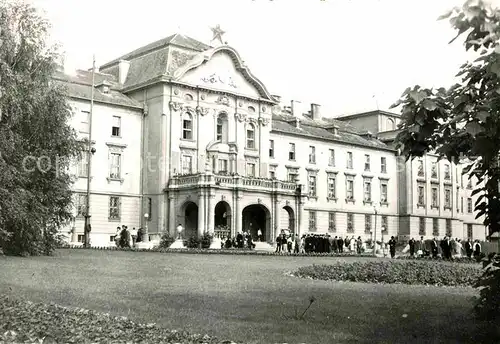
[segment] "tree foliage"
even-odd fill
[[[462,7],[453,9],[438,19],[449,19],[451,25],[458,33],[450,43],[460,37],[464,38],[465,51],[475,51],[478,59],[463,64],[457,74],[461,81],[449,88],[429,89],[418,86],[410,87],[405,90],[400,99],[393,107],[402,106],[402,115],[401,130],[397,138],[398,146],[407,159],[422,156],[427,153],[434,152],[440,156],[456,163],[467,163],[463,173],[477,178],[478,182],[473,194],[478,196],[475,206],[478,218],[484,215],[484,224],[490,228],[490,234],[500,230],[500,201],[499,197],[500,167],[499,161],[500,139],[500,11],[481,0],[468,0]]]
[[[70,188],[72,181],[69,172],[69,162],[78,156],[81,146],[77,140],[75,131],[69,126],[71,112],[66,100],[65,90],[53,83],[52,78],[58,57],[57,48],[47,45],[49,23],[37,13],[36,9],[24,2],[0,0],[0,193],[0,244],[5,254],[49,254],[54,247],[60,228],[71,219],[72,194]]]

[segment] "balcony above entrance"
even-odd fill
[[[282,194],[295,195],[299,186],[295,182],[283,181],[272,179],[247,177],[236,175],[224,175],[202,174],[195,174],[193,175],[178,175],[172,177],[166,190],[177,190],[190,189],[202,187],[210,187],[222,189],[237,189],[250,191],[269,192],[269,193],[276,192]]]

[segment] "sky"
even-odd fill
[[[67,71],[91,68],[93,53],[98,66],[144,45],[178,32],[209,44],[212,37],[211,27],[218,25],[226,32],[223,39],[236,49],[249,68],[266,86],[270,93],[280,95],[285,103],[292,99],[300,101],[306,106],[310,103],[321,104],[323,116],[332,117],[377,109],[388,110],[406,88],[417,84],[427,87],[448,87],[457,81],[454,77],[460,65],[470,58],[459,41],[447,44],[456,35],[448,21],[436,21],[439,16],[455,6],[461,6],[465,0],[179,0],[148,0],[134,1],[112,0],[27,0],[43,11],[52,24],[51,41],[60,43],[65,54],[65,67]]]

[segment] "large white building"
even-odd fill
[[[296,101],[285,107],[246,66],[236,50],[226,45],[212,47],[188,37],[176,34],[138,49],[101,66],[95,75],[91,141],[96,152],[92,154],[90,176],[86,175],[86,157],[74,167],[78,180],[74,186],[76,205],[71,242],[83,240],[83,217],[88,177],[90,182],[91,241],[93,245],[105,245],[112,241],[117,226],[148,227],[151,238],[156,239],[164,232],[174,233],[179,222],[186,228],[186,236],[215,232],[236,233],[246,229],[255,235],[259,228],[270,243],[283,228],[300,234],[314,232],[334,235],[372,237],[374,230],[383,235],[442,237],[447,233],[460,238],[484,238],[484,226],[472,215],[470,190],[458,167],[427,155],[422,161],[404,162],[392,146],[399,118],[396,114],[379,111],[334,119],[331,114],[322,114],[319,104],[304,105]],[[56,79],[67,85],[74,113],[73,124],[83,139],[89,135],[92,78],[90,71],[79,71],[76,76],[58,75]]]

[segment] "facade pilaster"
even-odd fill
[[[207,193],[207,210],[208,216],[207,214],[208,219],[207,223],[208,223],[207,231],[211,233],[214,233],[215,226],[214,209],[214,200],[215,196],[211,190],[209,189]]]
[[[235,198],[235,209],[234,211],[235,225],[232,229],[232,237],[234,237],[237,233],[242,232],[242,211],[240,203],[241,201],[240,191],[236,191],[234,196]]]
[[[275,199],[273,200],[274,214],[274,219],[272,228],[273,228],[270,239],[274,241],[274,240],[280,232],[279,224],[280,222],[280,215],[279,200],[278,195],[275,195]]]
[[[199,190],[198,217],[198,236],[202,236],[205,230],[205,191],[201,189],[202,190]]]
[[[171,193],[169,193],[168,198],[168,232],[171,236],[175,237],[176,235],[175,231],[176,225],[175,221],[176,217],[175,210],[175,196]]]

